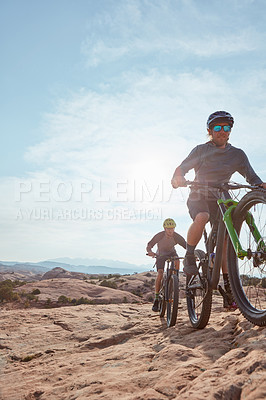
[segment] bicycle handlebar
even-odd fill
[[[160,255],[155,254],[155,255],[150,257],[155,258],[157,259],[161,257],[169,257],[167,258],[173,260],[182,259],[185,257],[173,256],[167,256],[167,254],[165,255]],[[149,255],[147,252],[146,255]]]
[[[186,185],[184,186],[189,186],[197,188],[213,188],[223,190],[228,190],[245,189],[243,188],[252,189],[257,189],[259,188],[264,189],[258,185],[254,185],[240,184],[234,182],[224,183],[211,183],[207,182],[205,183],[193,181],[185,181]]]

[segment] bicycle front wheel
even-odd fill
[[[199,272],[199,275],[193,278],[193,279],[190,283],[187,278],[186,294],[187,306],[189,318],[191,323],[194,328],[200,329],[204,328],[207,324],[211,313],[212,297],[212,291],[209,287],[205,257],[205,253],[201,250],[195,250],[196,261]]]
[[[164,317],[166,309],[165,291],[165,277],[163,277],[162,287],[161,288],[159,294],[159,302],[158,307],[159,315],[162,319]]]
[[[262,190],[256,190],[246,194],[240,201],[236,207],[233,216],[233,220],[234,226],[238,234],[242,248],[249,254],[242,260],[237,257],[231,241],[228,242],[228,270],[231,288],[235,300],[241,312],[245,318],[254,324],[260,326],[266,325],[266,234],[266,192]],[[257,231],[254,228],[256,225]]]
[[[167,286],[167,291],[166,295],[167,303],[167,326],[170,327],[175,325],[177,317],[178,310],[179,294],[179,281],[178,270],[177,272],[170,275]]]

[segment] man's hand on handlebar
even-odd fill
[[[155,253],[151,251],[147,252],[147,255],[151,257],[156,257],[156,253]]]
[[[174,175],[171,181],[172,187],[176,189],[176,188],[180,187],[184,187],[187,186],[186,181],[186,180],[183,176],[179,175],[175,176]]]

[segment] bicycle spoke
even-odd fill
[[[266,197],[265,192],[259,190],[249,193],[243,197],[236,207],[233,217],[234,225],[238,233],[242,249],[249,255],[242,260],[238,259],[230,242],[228,248],[229,274],[230,282],[233,294],[236,301],[241,312],[248,320],[257,325],[262,326],[266,325]]]
[[[253,257],[251,259],[239,260],[239,272],[243,289],[251,305],[257,309],[263,310],[266,309],[266,289],[264,288],[266,279],[266,263],[265,261],[257,265]],[[265,204],[257,204],[250,208],[250,209],[256,225],[262,237],[266,240],[266,209]],[[257,252],[259,244],[255,240],[247,223],[243,222],[242,228],[239,235],[241,243],[244,249],[248,249],[253,252]]]
[[[191,323],[194,328],[202,329],[207,325],[209,318],[211,310],[212,296],[212,292],[213,291],[209,290],[207,278],[205,265],[204,263],[205,253],[200,250],[196,250],[195,254],[197,257],[196,263],[198,264],[199,274],[187,282],[187,304],[188,312]]]

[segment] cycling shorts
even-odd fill
[[[176,250],[171,252],[164,255],[160,255],[156,262],[157,272],[160,269],[164,269],[165,263],[168,258],[173,256],[177,256]]]
[[[218,208],[217,200],[216,198],[212,196],[208,196],[208,198],[204,195],[197,192],[191,192],[187,201],[187,205],[188,207],[189,213],[192,219],[195,220],[197,214],[204,212],[207,212],[210,216],[209,220],[212,224],[214,222],[217,216],[217,212]]]

